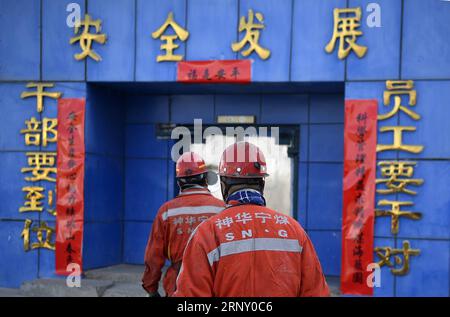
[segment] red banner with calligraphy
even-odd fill
[[[230,83],[243,84],[251,82],[251,60],[245,59],[247,60],[224,60],[202,61],[186,61],[178,62],[177,69],[177,81],[185,83]]]
[[[377,100],[346,100],[345,105],[344,150],[343,208],[341,288],[342,294],[365,295],[373,295],[373,288],[369,286],[367,280],[372,271],[367,267],[373,261],[374,212],[375,194],[376,162],[377,124],[377,116],[378,104]]]
[[[82,265],[82,248],[84,216],[84,173],[85,151],[84,133],[85,117],[85,99],[58,99],[58,125],[57,156],[57,180],[56,182],[57,196],[56,237],[55,246],[56,274],[63,275],[70,275],[74,269],[81,273]]]

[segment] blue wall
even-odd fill
[[[56,118],[56,100],[46,98],[44,110],[40,116],[37,112],[35,98],[20,99],[20,93],[26,90],[24,83],[1,83],[0,88],[0,112],[1,118],[9,118],[0,125],[0,180],[0,234],[2,238],[0,242],[0,285],[18,287],[21,282],[39,277],[54,277],[54,252],[48,250],[30,251],[26,253],[23,249],[23,241],[21,237],[25,219],[30,219],[34,222],[45,221],[53,228],[55,218],[46,211],[42,212],[19,213],[19,207],[23,205],[24,199],[23,187],[28,185],[19,169],[27,166],[25,151],[56,151],[55,144],[49,144],[46,148],[39,146],[26,146],[23,135],[18,132],[25,127],[25,120],[29,120],[34,115],[39,121],[41,117]],[[86,84],[80,83],[59,82],[53,90],[61,92],[64,97],[86,97]],[[42,182],[37,184],[45,187],[45,193],[55,188],[55,183]],[[35,237],[32,237],[32,242],[35,242]],[[45,208],[49,207],[44,202]]]
[[[156,135],[156,123],[169,123],[169,102],[167,96],[150,96],[152,97],[130,95],[125,99],[127,103],[125,133],[126,142],[125,151],[125,175],[124,251],[123,260],[127,263],[143,263],[144,253],[153,219],[159,208],[169,197],[169,186],[168,182],[170,171],[173,167],[169,157],[170,153],[169,142],[165,140],[157,140]]]
[[[444,34],[450,31],[450,6],[442,1],[426,1],[406,0],[401,5],[402,26],[400,39],[395,35],[400,26],[397,22],[390,28],[393,33],[375,41],[386,48],[387,43],[400,44],[397,54],[389,53],[392,58],[377,57],[384,63],[391,62],[371,76],[362,76],[364,62],[359,66],[347,64],[346,98],[351,99],[365,98],[378,99],[380,114],[389,111],[388,107],[382,106],[382,94],[385,89],[385,79],[413,79],[417,95],[417,104],[414,110],[423,117],[416,123],[403,113],[387,120],[379,121],[379,126],[402,125],[410,125],[418,128],[415,132],[404,136],[404,143],[424,144],[424,151],[418,154],[390,151],[378,153],[377,160],[394,159],[405,159],[416,161],[415,177],[424,179],[424,184],[417,188],[418,195],[412,198],[401,194],[391,197],[414,202],[414,210],[422,213],[422,219],[418,221],[401,219],[399,235],[393,236],[390,232],[390,217],[377,218],[375,225],[375,245],[380,246],[394,246],[401,249],[403,240],[410,240],[412,248],[421,249],[421,255],[411,259],[411,271],[407,276],[401,277],[392,276],[387,268],[382,269],[382,288],[375,289],[375,294],[382,296],[449,296],[450,236],[450,200],[448,194],[450,190],[450,178],[442,176],[450,172],[450,136],[446,132],[450,109],[448,105],[450,101],[450,62],[449,57],[450,45]],[[378,133],[378,143],[392,143],[392,137],[383,133]],[[391,1],[392,10],[388,15],[390,22],[397,14],[399,4]],[[391,51],[382,49],[380,54]],[[378,67],[381,63],[372,63]],[[419,18],[422,23],[415,23]],[[381,198],[377,194],[376,201]]]
[[[425,145],[424,151],[417,155],[380,152],[377,159],[413,159],[418,161],[417,176],[426,179],[414,200],[416,209],[424,214],[419,222],[408,220],[402,221],[399,236],[393,237],[389,231],[389,219],[376,219],[376,245],[400,246],[405,238],[422,251],[420,257],[413,258],[411,273],[405,277],[393,277],[385,267],[382,271],[383,288],[376,290],[376,295],[449,295],[450,247],[450,209],[448,172],[450,157],[450,140],[446,129],[450,111],[450,40],[450,6],[448,2],[429,0],[271,0],[248,1],[230,0],[213,1],[199,0],[15,0],[0,0],[0,170],[0,286],[18,286],[23,280],[53,275],[53,253],[49,251],[23,252],[20,233],[25,215],[19,214],[18,208],[23,201],[21,189],[25,183],[19,169],[24,166],[26,148],[19,132],[25,120],[36,114],[33,99],[21,100],[19,96],[28,81],[53,81],[65,97],[87,97],[86,143],[86,222],[85,267],[90,268],[123,262],[140,263],[153,216],[161,202],[173,196],[173,164],[169,159],[169,142],[155,139],[155,124],[161,122],[192,123],[193,118],[200,117],[207,123],[213,123],[217,114],[256,114],[260,123],[273,124],[292,123],[300,126],[299,187],[299,221],[306,227],[314,242],[326,273],[337,276],[340,271],[340,233],[342,160],[343,98],[381,98],[386,80],[413,79],[418,95],[417,110],[422,116],[413,135],[414,141]],[[237,32],[238,18],[246,14],[249,7],[264,14],[266,27],[261,34],[260,43],[272,51],[271,59],[263,62],[253,53],[253,80],[263,86],[251,85],[248,90],[233,86],[223,88],[223,94],[205,90],[201,95],[194,95],[203,88],[182,86],[183,94],[173,93],[171,84],[176,80],[176,63],[156,63],[161,42],[151,38],[151,33],[163,23],[169,11],[173,11],[177,22],[191,33],[188,39],[176,50],[190,60],[243,58],[241,54],[233,52],[229,45],[243,37]],[[336,52],[328,54],[323,50],[332,33],[332,12],[334,8],[361,6],[363,14],[361,29],[364,33],[357,42],[368,47],[368,53],[361,60],[352,54],[344,61],[338,60]],[[102,61],[75,61],[72,55],[80,51],[79,45],[68,44],[74,30],[66,26],[66,4],[76,2],[95,19],[100,18],[108,40],[105,45],[93,44],[94,49],[102,56]],[[365,22],[367,3],[380,3],[382,28],[369,28]],[[323,86],[312,83],[345,82],[345,94],[324,94]],[[383,125],[410,124],[409,119],[402,115],[379,123]],[[265,83],[275,83],[281,91],[262,95]],[[45,116],[54,117],[56,101],[47,100]],[[54,221],[50,215],[33,213],[31,219]],[[163,82],[147,93],[142,82]],[[389,141],[389,135],[379,134],[379,142]],[[405,142],[412,141],[412,136],[405,136]],[[138,88],[134,92],[120,87]],[[388,110],[380,105],[380,113]]]
[[[445,40],[450,28],[448,21],[449,8],[445,1],[423,0],[378,0],[382,15],[380,28],[368,27],[365,21],[368,15],[366,9],[371,0],[281,0],[246,1],[230,0],[213,1],[199,0],[114,0],[82,0],[78,1],[60,0],[20,0],[14,1],[0,0],[0,10],[5,13],[0,20],[0,80],[107,81],[174,81],[176,77],[176,63],[156,63],[156,56],[160,54],[161,41],[152,39],[151,35],[165,20],[169,12],[173,11],[176,21],[190,32],[188,40],[181,43],[176,52],[185,55],[186,60],[225,59],[243,58],[241,54],[231,51],[231,43],[243,38],[237,31],[238,17],[246,15],[249,8],[264,14],[266,28],[261,32],[260,43],[272,51],[271,58],[263,62],[255,53],[249,56],[253,61],[253,81],[264,82],[308,82],[312,81],[379,80],[398,78],[427,79],[448,79],[450,72],[449,62],[450,44]],[[361,6],[363,14],[361,29],[364,34],[357,42],[370,48],[362,60],[351,54],[346,61],[339,60],[336,53],[326,54],[323,48],[332,36],[332,12],[335,7],[347,7],[347,1],[349,7]],[[72,55],[80,51],[79,44],[69,45],[68,41],[74,31],[66,25],[66,5],[72,2],[79,3],[82,12],[87,11],[94,18],[102,19],[102,31],[107,34],[108,40],[103,46],[94,42],[93,47],[102,57],[102,62],[88,61],[75,61]]]
[[[411,257],[411,271],[407,277],[388,277],[391,282],[387,288],[376,289],[380,295],[387,295],[412,296],[418,294],[427,295],[448,296],[448,285],[434,282],[438,280],[449,281],[449,272],[445,265],[436,261],[449,260],[450,240],[450,199],[448,194],[450,190],[450,179],[444,176],[450,172],[450,136],[445,132],[450,111],[448,107],[450,100],[450,81],[415,81],[415,88],[417,92],[417,103],[414,110],[423,117],[418,121],[414,122],[405,114],[400,112],[397,116],[379,122],[379,127],[394,125],[408,125],[417,127],[416,131],[411,133],[414,137],[405,135],[404,143],[424,145],[423,153],[416,154],[394,151],[387,151],[378,153],[377,160],[406,159],[417,162],[414,177],[424,179],[424,184],[414,189],[419,193],[414,197],[405,194],[391,195],[377,195],[376,200],[384,199],[414,201],[414,206],[410,210],[422,212],[423,216],[421,220],[417,221],[401,218],[399,234],[394,237],[390,232],[390,217],[377,218],[375,224],[375,234],[377,246],[395,246],[402,248],[402,240],[410,240],[412,248],[418,248],[422,250],[420,257]],[[383,92],[385,88],[385,81],[373,82],[349,82],[346,86],[346,99],[378,99],[381,113],[390,108],[383,106]],[[378,143],[384,143],[388,144],[392,142],[392,136],[378,133]],[[408,287],[403,286],[404,281],[413,279],[422,288],[421,292],[409,282]],[[420,268],[421,263],[434,263],[425,269]],[[425,291],[422,285],[430,285]],[[423,250],[420,245],[426,246]]]
[[[83,250],[84,268],[86,269],[111,265],[121,263],[123,251],[123,225],[122,221],[124,210],[124,179],[125,175],[124,158],[124,110],[121,96],[106,88],[89,85],[87,92],[85,137],[86,141],[85,182],[85,228]]]

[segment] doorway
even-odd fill
[[[253,127],[279,127],[280,135],[278,144],[287,146],[288,163],[276,164],[282,167],[290,166],[290,177],[280,177],[292,186],[284,184],[281,188],[288,188],[289,195],[279,201],[289,201],[290,212],[309,234],[320,259],[326,275],[340,276],[342,198],[343,116],[344,103],[343,86],[341,91],[327,90],[327,86],[317,84],[306,87],[293,85],[283,86],[257,83],[246,86],[214,86],[214,90],[205,86],[155,84],[89,83],[88,101],[91,106],[87,107],[86,126],[87,153],[86,158],[85,232],[84,257],[85,268],[93,268],[121,263],[142,264],[145,248],[155,215],[162,204],[177,195],[178,191],[175,180],[175,165],[171,157],[171,149],[176,139],[171,138],[171,132],[176,126],[192,127],[195,119],[202,118],[203,130],[209,125],[226,129],[217,123],[219,116],[255,116]],[[269,174],[266,195],[271,207],[286,211],[289,207],[273,207],[270,186],[276,172],[269,161]],[[222,153],[221,149],[210,150],[217,161]],[[207,139],[199,142],[207,145]],[[265,152],[268,162],[271,157]],[[245,128],[245,123],[237,123]]]

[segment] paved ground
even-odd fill
[[[21,296],[18,289],[4,288],[0,288],[0,297],[21,297]]]
[[[22,296],[45,297],[121,297],[145,297],[146,293],[141,286],[141,279],[144,267],[140,265],[132,265],[122,264],[114,266],[87,271],[85,273],[85,277],[82,279],[80,288],[71,288],[67,287],[65,279],[40,279],[23,283],[19,289],[0,288],[0,297],[15,297]],[[339,296],[339,278],[335,277],[328,277],[327,280],[331,290],[332,296]],[[165,295],[160,282],[160,294]]]

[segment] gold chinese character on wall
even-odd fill
[[[54,99],[56,99],[60,98],[62,94],[59,92],[52,92],[44,91],[44,88],[50,88],[54,87],[54,83],[39,83],[31,82],[26,85],[27,88],[36,88],[36,91],[26,91],[21,93],[21,97],[22,99],[31,97],[35,97],[37,98],[36,103],[37,108],[37,112],[40,113],[44,110],[44,97],[48,97]]]
[[[73,43],[79,42],[82,52],[74,55],[75,60],[81,60],[89,57],[96,61],[101,61],[101,56],[95,52],[92,48],[93,41],[104,45],[107,39],[107,34],[100,33],[102,20],[98,19],[93,21],[89,14],[86,14],[84,20],[80,21],[75,24],[74,30],[75,36],[70,39],[70,44],[75,44]],[[95,33],[90,33],[90,28],[95,27]],[[83,27],[83,29],[79,36],[78,34],[81,27]]]
[[[415,195],[418,193],[412,188],[422,185],[425,180],[414,177],[414,173],[417,162],[396,160],[398,161],[381,161],[377,164],[380,169],[381,177],[376,179],[376,185],[383,185],[381,188],[377,186],[376,192],[380,195],[395,195],[400,194]],[[416,105],[417,99],[417,93],[414,89],[414,82],[411,80],[386,80],[386,89],[383,93],[383,105],[392,107],[386,112],[378,115],[378,121],[386,120],[397,116],[397,123],[401,113],[414,120],[418,120],[422,117],[411,108]],[[420,254],[420,250],[416,249],[411,249],[409,241],[403,241],[403,249],[397,249],[390,247],[375,247],[376,254],[381,260],[378,262],[379,266],[386,266],[391,268],[391,273],[395,275],[405,275],[409,272],[410,266],[410,256],[415,256]],[[406,201],[382,199],[377,202],[378,209],[375,209],[375,217],[391,217],[391,234],[396,235],[399,233],[400,219],[405,218],[413,220],[420,220],[423,213],[401,209],[404,207],[415,205],[413,201]],[[407,152],[417,154],[423,151],[424,145],[407,144],[403,143],[403,132],[416,132],[416,126],[398,126],[384,126],[380,127],[379,132],[383,133],[388,132],[392,132],[393,140],[392,144],[377,144],[376,151],[378,152],[390,150]],[[408,101],[402,105],[402,99]],[[388,207],[383,209],[379,207]]]
[[[409,103],[407,104],[411,107],[416,105],[417,96],[416,92],[413,88],[414,84],[412,80],[405,80],[397,81],[387,80],[386,83],[387,91],[384,91],[383,98],[383,103],[386,107],[390,104],[390,100],[393,95],[394,97],[394,105],[391,111],[385,114],[378,115],[378,120],[384,120],[392,117],[397,114],[400,110],[407,114],[411,118],[415,120],[420,120],[420,115],[415,112],[407,107],[401,104],[401,96],[406,94],[409,98]]]
[[[55,165],[56,161],[56,152],[50,152],[46,153],[42,152],[27,152],[26,154],[28,158],[28,167],[22,168],[20,172],[25,173],[31,172],[32,176],[30,177],[25,177],[25,181],[33,181],[31,182],[46,180],[44,181],[56,182],[56,178],[50,175],[52,174],[56,174],[56,169]]]
[[[20,133],[25,135],[25,143],[28,147],[30,145],[34,145],[38,146],[41,145],[45,147],[50,143],[55,143],[57,140],[57,119],[43,118],[42,122],[37,120],[34,116],[29,120],[25,121],[26,128],[21,130]],[[41,142],[41,134],[42,136],[42,145]]]
[[[376,151],[379,152],[383,151],[392,150],[403,151],[417,154],[418,153],[422,152],[424,147],[421,145],[411,145],[403,144],[403,131],[412,132],[416,131],[416,127],[412,126],[386,126],[380,128],[380,132],[384,132],[393,131],[393,144],[377,144]]]
[[[356,43],[358,37],[362,35],[362,31],[358,30],[361,18],[361,7],[357,8],[342,8],[344,9],[334,8],[333,13],[334,25],[332,38],[326,46],[324,50],[328,53],[332,53],[335,48],[336,41],[339,41],[338,54],[338,59],[345,59],[351,51],[354,51],[357,56],[361,58],[367,53],[367,47]]]
[[[420,115],[407,107],[401,104],[401,96],[405,95],[409,97],[409,106],[415,106],[416,104],[417,95],[415,90],[413,90],[414,84],[413,80],[403,80],[399,81],[389,80],[386,83],[387,91],[384,91],[383,96],[383,101],[384,105],[389,105],[392,96],[394,96],[394,105],[391,111],[387,113],[378,115],[378,120],[385,120],[392,117],[401,111],[407,114],[411,118],[415,120],[420,120]],[[416,131],[416,127],[412,126],[386,126],[380,128],[380,132],[393,132],[393,144],[377,144],[377,152],[390,150],[403,151],[417,154],[418,153],[422,152],[424,147],[421,145],[411,145],[403,144],[403,131],[412,132]]]
[[[41,212],[45,209],[43,205],[45,197],[44,193],[45,189],[41,186],[26,186],[22,188],[22,192],[26,192],[25,201],[21,207],[19,208],[19,212]],[[48,190],[47,197],[47,201],[48,207],[47,212],[52,215],[56,217],[56,203],[55,199],[56,193],[56,189],[52,190]]]
[[[422,215],[418,212],[404,211],[400,210],[401,206],[410,206],[414,205],[413,202],[407,201],[400,201],[380,200],[377,205],[380,206],[391,206],[391,209],[387,210],[382,210],[376,209],[374,214],[378,217],[383,216],[391,216],[391,232],[394,234],[398,234],[399,230],[399,221],[400,217],[405,217],[413,220],[417,220],[421,219]]]
[[[56,182],[56,152],[26,152],[28,166],[21,168],[21,172],[27,175],[23,178],[28,182],[38,183],[24,186],[22,190],[25,200],[22,205],[18,208],[20,213],[39,212],[43,212],[45,208],[45,189],[42,182],[47,181],[52,182]],[[20,130],[20,134],[24,136],[25,146],[33,146],[46,147],[51,143],[56,143],[58,136],[57,128],[58,122],[58,118],[51,118],[41,116],[33,116],[29,119],[25,121],[25,127]],[[52,242],[52,237],[55,231],[44,222],[41,222],[37,225],[32,226],[32,220],[26,219],[21,235],[25,251],[42,248],[51,250],[55,250],[55,246]],[[45,91],[45,89],[54,87],[54,83],[45,83],[31,82],[27,84],[27,88],[35,88],[35,91],[25,91],[21,93],[21,99],[25,98],[36,97],[36,111],[41,114],[44,110],[44,103],[45,97],[55,99],[61,98],[62,93],[53,91]],[[56,212],[54,194],[54,190],[49,190],[47,194],[48,204],[48,213],[56,217]],[[31,243],[31,235],[35,239]]]
[[[43,194],[44,188],[39,186],[27,186],[22,188],[22,191],[26,192],[25,201],[23,206],[19,208],[19,212],[39,212],[43,211],[42,200],[44,199],[44,195]]]
[[[174,50],[180,46],[174,42],[177,40],[186,41],[189,35],[189,32],[181,27],[176,21],[175,23],[173,12],[170,12],[166,20],[161,27],[152,33],[152,39],[160,39],[166,43],[161,44],[160,48],[165,51],[165,55],[157,55],[157,62],[176,61],[180,61],[183,59],[183,55],[178,55],[174,54]],[[172,35],[163,35],[170,25],[176,34]]]
[[[381,260],[377,264],[381,267],[386,265],[391,268],[392,274],[397,275],[405,275],[409,272],[410,266],[410,256],[416,256],[420,254],[420,249],[411,249],[409,241],[403,241],[403,249],[397,249],[390,247],[377,247],[373,250],[377,253],[376,254]],[[394,256],[394,262],[393,264],[390,257]],[[399,269],[395,268],[396,265],[402,265]]]
[[[241,41],[232,43],[231,47],[234,52],[240,51],[248,44],[248,48],[244,50],[240,53],[245,57],[249,56],[253,52],[255,51],[261,59],[265,60],[269,58],[271,53],[268,49],[264,48],[259,44],[260,34],[261,30],[265,28],[263,14],[258,12],[254,13],[251,9],[248,12],[248,16],[247,21],[244,15],[240,19],[239,28],[239,32],[245,32],[245,34]],[[254,21],[256,16],[257,23]]]
[[[418,194],[412,190],[407,188],[408,185],[418,186],[423,184],[424,180],[422,179],[416,179],[412,178],[414,171],[414,167],[416,166],[416,162],[404,161],[382,161],[377,164],[381,169],[381,174],[383,177],[376,180],[376,184],[384,184],[387,189],[377,189],[377,193],[382,194],[386,194],[403,193],[413,195]]]
[[[32,223],[32,220],[26,218],[24,225],[24,227],[22,231],[21,236],[23,240],[23,246],[25,251],[30,251],[30,245],[31,243],[31,250],[43,248],[51,250],[55,250],[55,245],[52,241],[53,234],[55,233],[55,229],[48,226],[46,222],[41,221],[38,226],[31,227]],[[29,243],[31,242],[31,235],[30,231],[36,233],[36,238],[37,242]]]

